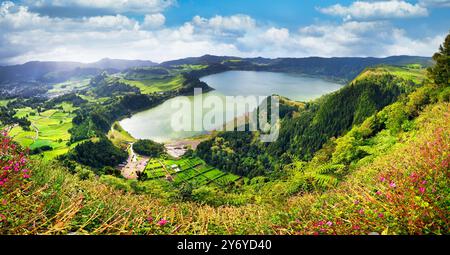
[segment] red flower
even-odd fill
[[[356,225],[354,226],[353,227],[354,230],[359,230],[360,228],[360,226]]]

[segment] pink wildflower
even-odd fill
[[[364,214],[364,210],[362,209],[361,208],[358,212],[360,213],[358,214],[362,214],[360,215]]]
[[[380,177],[380,181],[383,182],[386,180],[385,177]]]
[[[169,222],[165,219],[161,219],[158,223],[159,226],[163,226],[167,224]]]
[[[379,213],[378,216],[379,218],[383,218],[384,216],[384,214],[383,213]]]
[[[396,186],[397,185],[393,182],[391,182],[390,185],[391,188],[395,188]]]
[[[425,187],[420,187],[419,190],[420,193],[423,194],[425,193],[426,189]]]
[[[330,221],[329,220],[326,224],[329,226],[332,226],[334,224]]]

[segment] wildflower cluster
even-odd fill
[[[25,152],[14,143],[5,131],[2,131],[0,135],[0,195],[2,192],[6,192],[11,189],[19,186],[26,180],[31,178],[31,172],[29,169],[29,161]]]

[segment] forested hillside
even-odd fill
[[[412,81],[393,74],[381,68],[370,68],[363,72],[359,77],[337,92],[325,96],[315,101],[306,103],[304,107],[300,108],[294,117],[287,116],[282,121],[280,135],[277,141],[268,145],[259,143],[254,133],[220,133],[217,137],[199,145],[197,154],[211,164],[215,166],[220,166],[225,170],[238,174],[252,177],[270,173],[295,159],[310,160],[317,150],[332,137],[337,137],[350,130],[351,126],[360,124],[367,118],[386,106],[396,101],[400,96],[405,95],[418,88],[421,84],[417,84]],[[282,104],[281,109],[285,108],[286,104]]]

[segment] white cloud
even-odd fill
[[[420,0],[419,3],[423,6],[440,7],[450,7],[450,0]]]
[[[139,29],[139,23],[136,21],[128,18],[128,17],[120,15],[113,16],[99,16],[84,18],[82,20],[86,27],[85,28],[93,30],[103,29],[122,30],[135,30]],[[71,20],[66,20],[69,21]]]
[[[421,38],[413,39],[407,36],[405,31],[392,26],[391,24],[385,21],[367,21],[363,22],[351,21],[337,25],[333,24],[325,25],[313,25],[300,29],[300,34],[298,38],[298,44],[306,48],[313,54],[329,56],[379,56],[404,55],[412,55],[431,56],[437,49],[440,43],[444,40],[445,34],[438,35],[431,38]]]
[[[23,2],[30,6],[41,8],[50,7],[71,7],[86,8],[97,9],[110,10],[116,13],[124,13],[128,12],[141,13],[158,13],[162,11],[167,8],[176,4],[176,0],[23,0]]]
[[[144,28],[153,29],[158,28],[164,25],[166,20],[165,16],[163,14],[159,13],[155,14],[145,15],[144,21],[142,25]]]
[[[227,16],[226,17],[217,15],[209,19],[198,16],[194,17],[191,22],[195,27],[198,31],[209,33],[209,31],[218,35],[230,35],[242,33],[254,29],[256,26],[256,21],[248,15],[236,14],[237,15]]]
[[[271,41],[274,43],[282,43],[290,38],[289,30],[285,28],[277,29],[279,28],[269,28],[264,34],[264,38],[265,36],[266,40]]]
[[[324,8],[319,8],[319,11],[325,14],[342,17],[346,20],[355,19],[368,19],[391,18],[403,18],[427,16],[428,14],[428,10],[420,4],[412,4],[404,1],[400,1],[394,0],[389,1],[383,0],[385,1],[373,1],[369,2],[363,1],[356,1],[348,6],[344,6],[337,4]]]
[[[431,56],[443,40],[444,34],[423,38],[410,38],[405,31],[395,27],[387,21],[348,21],[340,23],[316,24],[300,28],[296,31],[259,23],[248,15],[216,16],[208,19],[198,16],[180,26],[170,27],[164,26],[164,15],[150,14],[141,22],[123,15],[110,15],[81,18],[60,18],[44,16],[33,12],[25,7],[8,2],[0,4],[0,63],[4,64],[21,63],[32,60],[67,60],[89,62],[103,58],[144,59],[159,61],[209,54],[251,57],[261,56],[265,57],[346,56],[383,56],[405,54]]]

